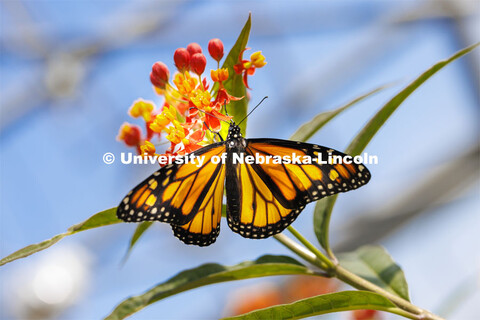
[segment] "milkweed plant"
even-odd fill
[[[338,254],[332,251],[329,241],[329,222],[338,194],[317,201],[314,209],[313,226],[319,245],[312,244],[298,231],[291,226],[287,227],[290,237],[283,232],[273,237],[292,252],[292,256],[263,255],[255,260],[242,262],[232,266],[210,263],[182,272],[136,296],[129,297],[117,305],[106,319],[123,319],[149,305],[173,295],[189,290],[221,282],[280,275],[289,275],[310,277],[313,284],[315,279],[336,278],[356,289],[308,296],[296,295],[297,300],[283,305],[281,300],[276,300],[265,308],[233,316],[227,319],[273,319],[302,318],[342,311],[369,310],[366,314],[371,317],[377,311],[389,312],[411,319],[438,320],[442,318],[425,309],[415,305],[409,297],[407,282],[403,271],[381,246],[363,246],[352,252]],[[172,76],[168,66],[161,62],[154,63],[150,77],[155,92],[163,98],[163,105],[157,106],[154,102],[141,99],[134,101],[127,113],[134,118],[142,118],[145,123],[145,130],[134,124],[125,122],[121,127],[117,138],[143,156],[160,155],[156,147],[162,142],[168,142],[168,147],[162,151],[164,155],[179,156],[187,154],[226,136],[229,119],[240,120],[246,116],[249,104],[248,77],[253,76],[256,70],[266,65],[266,60],[260,51],[252,53],[249,58],[245,58],[248,52],[247,44],[251,26],[251,17],[249,17],[236,42],[224,59],[224,45],[219,39],[212,39],[208,44],[208,55],[217,63],[217,69],[206,72],[207,55],[198,44],[192,43],[175,51],[173,57],[177,71]],[[477,43],[458,52],[449,58],[433,65],[395,95],[372,117],[352,140],[344,152],[353,156],[361,154],[370,141],[406,98],[439,70],[477,47]],[[67,231],[42,242],[25,247],[0,260],[0,266],[48,248],[67,236],[80,232],[123,222],[117,218],[115,207],[95,214],[83,222],[70,227]],[[382,86],[354,99],[340,108],[321,113],[297,129],[290,139],[297,141],[306,141],[340,113],[381,90]],[[139,223],[131,240],[129,251],[153,221]],[[241,130],[245,134],[246,124],[245,120],[241,125]]]

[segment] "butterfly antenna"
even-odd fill
[[[224,140],[220,134],[219,132],[215,132],[208,127],[207,128],[213,135],[217,135],[219,137],[220,141],[224,141]]]
[[[224,103],[224,107],[226,116],[230,116],[228,114],[226,100]]]
[[[210,113],[203,111],[199,110],[199,111],[203,113],[211,116],[221,121],[223,121],[229,123],[228,121],[221,119],[214,115]],[[192,107],[189,109],[196,109],[198,110],[198,108]]]
[[[255,111],[255,109],[259,107],[264,100],[268,98],[268,96],[265,96],[249,113],[237,124],[240,125],[249,115]]]
[[[217,134],[221,141],[224,141],[220,134],[217,132],[212,131],[208,126],[204,123],[207,128],[211,133],[216,134]],[[210,113],[204,111],[200,111],[211,116],[221,121],[228,122],[225,120],[221,119],[214,115]],[[189,108],[191,109],[195,109],[199,110],[197,108],[193,107]]]

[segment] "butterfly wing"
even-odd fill
[[[224,189],[225,175],[225,165],[220,164],[216,166],[220,171],[215,175],[215,179],[210,186],[197,212],[191,221],[183,225],[171,224],[175,236],[187,244],[195,244],[201,246],[208,246],[215,241],[219,233]]]
[[[227,169],[226,189],[227,191],[227,218],[229,227],[235,232],[247,238],[265,238],[281,232],[296,219],[301,210],[297,209],[294,210],[285,208],[277,199],[270,188],[261,178],[256,172],[252,165],[248,164],[239,164],[232,167],[232,170]]]
[[[305,156],[310,158],[327,160],[329,155],[342,157],[346,154],[331,149],[311,144],[279,139],[249,139],[245,148],[245,154],[265,158],[270,156],[269,163],[259,164],[230,164],[232,174],[227,173],[227,210],[228,224],[232,230],[248,238],[264,238],[281,232],[292,223],[303,209],[307,203],[318,200],[326,196],[355,189],[367,183],[370,178],[370,173],[363,165],[351,164],[332,164],[318,163],[313,160],[311,164],[275,163],[273,157],[277,156],[303,160]]]
[[[151,221],[155,220],[170,223],[175,235],[184,242],[190,244],[207,245],[215,241],[219,231],[219,223],[221,214],[224,185],[225,168],[224,164],[215,164],[209,160],[216,155],[220,156],[225,150],[225,144],[221,142],[207,146],[190,154],[204,159],[203,165],[199,166],[199,162],[180,164],[173,163],[158,170],[128,193],[117,208],[117,217],[127,222]]]

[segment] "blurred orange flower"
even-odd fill
[[[352,313],[351,319],[354,320],[380,320],[382,319],[381,312],[380,312],[376,310],[353,310]]]
[[[287,281],[282,284],[270,283],[263,283],[247,287],[240,288],[232,293],[227,302],[227,311],[228,315],[238,315],[264,308],[270,307],[275,305],[291,303],[295,301],[323,294],[335,292],[339,289],[339,283],[336,279],[307,276],[295,276],[287,278]]]

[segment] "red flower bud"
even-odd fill
[[[187,47],[187,49],[191,56],[192,56],[197,53],[202,53],[202,50],[199,44],[197,43],[190,43]]]
[[[142,139],[141,138],[141,130],[139,126],[127,123],[124,123],[121,127],[117,139],[124,142],[127,146],[131,146],[131,147],[139,145]]]
[[[210,54],[214,60],[219,61],[221,60],[224,54],[224,47],[222,42],[220,39],[214,38],[216,39],[211,39],[208,44],[208,50]]]
[[[184,72],[184,71],[188,70],[189,66],[190,58],[190,54],[188,50],[184,48],[179,48],[175,51],[174,56],[174,61],[177,68],[180,72]]]
[[[153,85],[158,88],[162,89],[165,88],[166,84],[168,83],[169,77],[169,72],[168,68],[164,63],[160,62],[156,62],[152,67],[152,71],[150,74],[150,79]]]
[[[193,55],[192,54],[190,61],[190,67],[192,71],[199,75],[200,75],[204,72],[206,65],[206,57],[201,53],[197,53]]]

